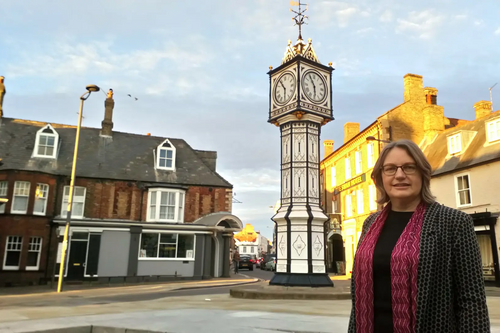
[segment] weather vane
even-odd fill
[[[303,14],[308,10],[308,4],[302,4],[299,0],[298,2],[291,0],[290,3],[291,6],[299,6],[298,11],[296,11],[291,8],[289,10],[297,15],[291,19],[296,23],[294,24],[299,26],[299,39],[302,40],[301,32],[301,28],[303,24],[307,24],[304,20],[309,18],[309,17]],[[302,11],[301,6],[304,6],[302,5],[306,5],[306,9]]]

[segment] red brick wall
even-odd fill
[[[55,190],[57,186],[57,177],[41,174],[24,172],[11,171],[0,173],[0,181],[8,180],[8,195],[9,201],[6,205],[6,214],[0,214],[0,286],[22,284],[38,283],[45,275],[47,259],[47,249],[49,244],[50,222],[53,218]],[[22,236],[23,240],[19,270],[13,271],[3,269],[7,236]],[[15,181],[27,181],[31,183],[27,214],[10,214],[14,184]],[[39,270],[35,271],[26,271],[26,264],[30,237],[42,237],[42,250],[40,255]],[[47,204],[46,216],[38,216],[32,215],[34,204],[34,192],[38,183],[49,184],[49,190]]]
[[[9,201],[6,205],[6,214],[0,214],[0,286],[10,283],[20,284],[37,283],[43,278],[52,274],[57,248],[57,242],[55,234],[55,228],[53,228],[49,246],[50,223],[55,217],[60,215],[61,210],[64,186],[69,185],[69,177],[56,176],[33,172],[3,171],[0,175],[0,181],[5,180],[9,181],[8,190]],[[84,214],[85,218],[110,219],[119,219],[139,221],[146,221],[148,190],[140,188],[136,182],[77,178],[74,186],[82,186],[87,188]],[[230,211],[230,202],[227,197],[227,189],[207,186],[190,186],[186,192],[184,211],[184,222],[192,222],[204,215],[221,211]],[[2,271],[5,248],[6,236],[23,236],[23,246],[19,271]],[[10,214],[15,181],[27,181],[31,183],[27,214]],[[39,269],[35,272],[25,270],[30,236],[43,237],[43,243]],[[49,184],[49,193],[47,203],[47,211],[45,216],[32,216],[34,204],[34,192],[38,183]],[[47,269],[47,257],[49,247],[50,255]]]

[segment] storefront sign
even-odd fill
[[[354,186],[358,185],[366,181],[366,174],[363,174],[350,180],[335,188],[334,193],[335,195]]]

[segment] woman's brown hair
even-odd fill
[[[405,150],[411,158],[412,157],[422,177],[421,199],[428,204],[435,202],[435,198],[432,194],[430,188],[430,183],[432,170],[430,164],[420,148],[414,142],[404,139],[389,143],[384,148],[374,166],[371,177],[374,181],[377,188],[381,195],[377,202],[380,204],[384,204],[390,201],[389,197],[383,186],[382,175],[382,168],[388,153],[394,148],[400,148]]]

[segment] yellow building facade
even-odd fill
[[[443,107],[437,105],[437,89],[428,87],[424,88],[422,75],[408,74],[404,76],[404,101],[392,109],[379,116],[376,120],[361,131],[359,123],[345,123],[344,128],[344,142],[338,149],[334,149],[334,142],[328,139],[323,142],[325,151],[324,158],[320,164],[321,186],[321,206],[330,218],[330,224],[328,228],[326,237],[327,247],[326,258],[328,271],[350,276],[354,257],[364,220],[372,213],[381,208],[376,202],[378,195],[375,185],[371,178],[371,173],[381,151],[385,145],[384,141],[394,141],[402,139],[408,139],[418,144],[433,137],[444,128],[449,128],[457,125],[457,119],[449,119],[445,117]]]

